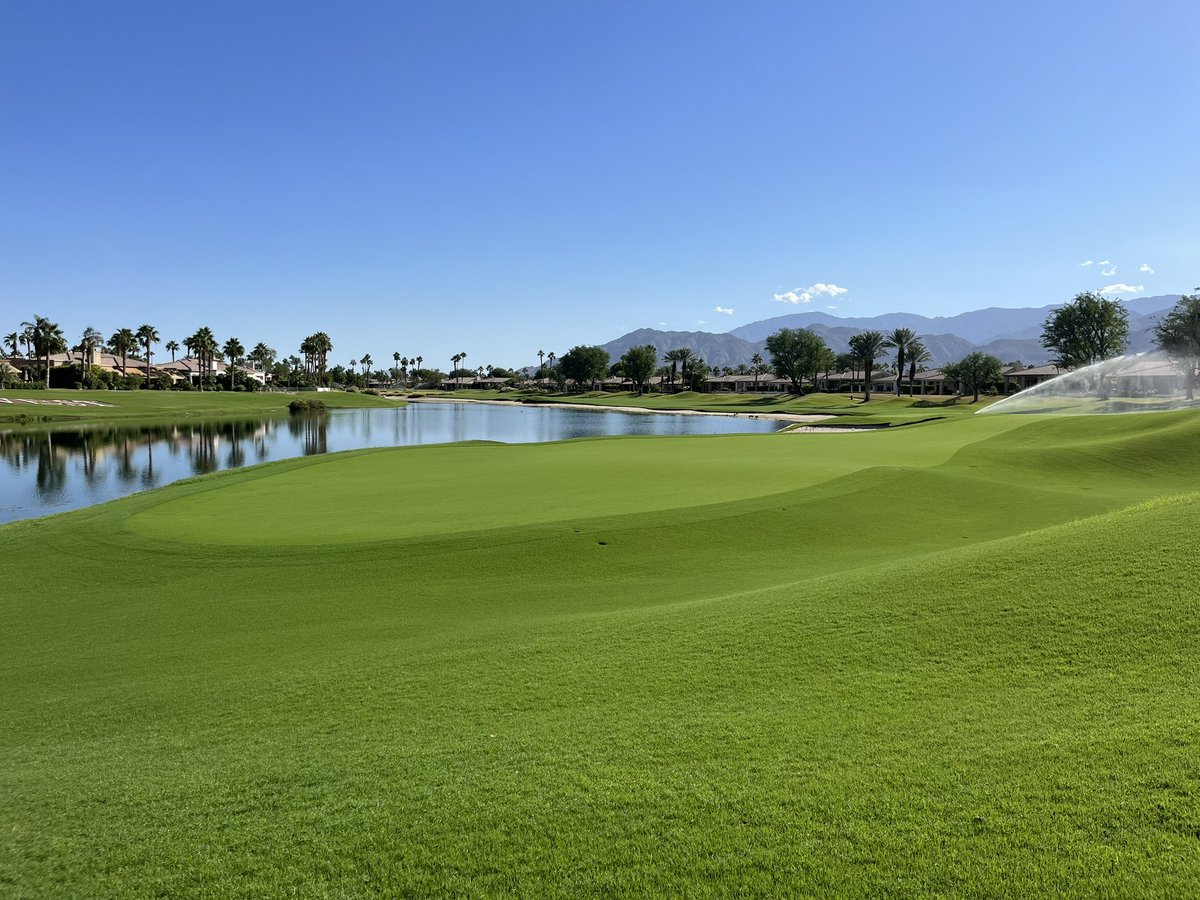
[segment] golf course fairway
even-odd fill
[[[73,513],[0,527],[0,834],[0,892],[7,896],[724,895],[1195,895],[1200,892],[1200,565],[1195,552],[1200,515],[1200,412],[1099,417],[969,416],[865,433],[615,438],[532,445],[471,444],[362,451],[291,460],[206,476]]]

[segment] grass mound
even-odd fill
[[[514,447],[483,445],[364,452],[293,461],[188,482],[86,511],[0,528],[0,553],[23,564],[7,574],[1,647],[0,882],[15,894],[705,893],[982,894],[1077,893],[1191,895],[1200,887],[1200,775],[1193,758],[1200,607],[1194,540],[1200,509],[1189,451],[1200,437],[1200,418],[1179,414],[1096,421],[998,417],[868,434],[625,439]],[[92,587],[99,569],[121,573],[121,588]]]

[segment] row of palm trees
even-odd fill
[[[150,384],[154,347],[162,341],[156,326],[144,324],[135,329],[124,327],[117,330],[105,341],[101,333],[91,325],[84,329],[78,343],[70,348],[60,325],[43,316],[35,315],[32,321],[21,322],[22,331],[5,335],[2,340],[13,356],[18,355],[20,347],[24,346],[26,358],[32,356],[42,361],[45,384],[50,385],[50,356],[69,350],[79,353],[82,366],[93,354],[105,348],[115,356],[120,356],[121,375],[128,375],[128,361],[131,354],[143,349],[146,363],[146,385]],[[247,359],[256,363],[264,370],[273,364],[277,354],[263,342],[258,343],[247,357],[243,343],[232,337],[220,345],[212,330],[205,326],[183,340],[182,345],[197,361],[201,390],[205,372],[211,372],[218,353],[229,362],[230,388],[234,386],[235,366]],[[181,344],[171,339],[164,345],[174,363]]]
[[[911,328],[897,328],[887,333],[871,330],[856,334],[850,338],[850,353],[837,362],[853,361],[862,365],[866,399],[870,399],[870,384],[875,363],[889,348],[896,352],[896,394],[900,394],[906,365],[910,386],[919,365],[930,360],[931,355]],[[247,356],[243,343],[233,336],[220,345],[212,330],[205,325],[183,340],[182,345],[197,360],[201,390],[205,372],[212,372],[218,354],[227,361],[231,390],[234,386],[235,366],[247,359],[259,365],[264,371],[274,364],[277,353],[260,341]],[[105,343],[99,331],[88,326],[75,348],[84,360],[104,345],[121,358],[121,374],[127,374],[127,361],[131,352],[144,350],[146,361],[146,380],[149,385],[153,349],[162,339],[153,325],[143,324],[136,329],[120,328]],[[3,341],[15,356],[20,345],[44,362],[45,380],[49,384],[50,356],[67,351],[67,342],[59,325],[42,316],[34,316],[32,321],[22,323],[22,330],[4,336]],[[301,341],[304,373],[314,380],[324,379],[333,343],[326,332],[317,332]],[[694,368],[703,362],[691,348],[669,349],[662,357],[669,365],[669,381],[673,386],[678,378],[687,381]],[[407,383],[410,364],[420,369],[424,361],[423,356],[407,357],[397,352],[392,354],[396,369]],[[760,353],[754,353],[748,373],[757,376],[770,371]],[[362,365],[364,377],[369,378],[374,359],[367,353],[360,360],[351,360],[351,366]],[[551,370],[557,363],[556,353],[538,350],[539,366],[544,369],[548,358]],[[452,371],[460,370],[468,354],[464,351],[451,355]],[[164,344],[174,363],[180,344],[171,340]]]
[[[886,355],[886,350],[893,349],[896,355],[896,374],[895,390],[897,397],[901,395],[906,364],[908,368],[908,378],[911,392],[918,366],[933,359],[931,355],[912,328],[900,327],[886,333],[870,330],[853,335],[849,341],[850,355],[862,365],[864,373],[864,399],[870,401],[872,376],[875,361]]]

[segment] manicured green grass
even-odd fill
[[[967,399],[930,395],[926,397],[896,397],[892,394],[873,392],[870,402],[864,402],[862,394],[833,394],[819,393],[810,395],[682,392],[674,394],[611,392],[605,391],[553,394],[536,391],[464,391],[432,392],[425,395],[434,398],[480,399],[535,403],[578,403],[601,406],[631,406],[654,410],[687,410],[719,412],[811,414],[831,415],[847,420],[830,424],[858,425],[875,424],[905,424],[932,419],[963,418],[993,402],[993,398],[982,398],[977,405]]]
[[[287,413],[289,402],[297,396],[321,399],[330,408],[388,407],[397,405],[397,401],[371,395],[338,391],[294,394],[280,392],[174,391],[141,390],[137,391],[46,390],[42,391],[0,391],[0,397],[40,400],[84,400],[107,404],[99,407],[44,406],[40,405],[0,405],[0,423],[63,422],[76,424],[86,421],[104,421],[116,419],[147,420],[170,418],[178,419],[202,416],[239,416]]]
[[[0,887],[12,895],[721,894],[1190,896],[1200,890],[1200,774],[1194,743],[1200,708],[1197,447],[1200,415],[1181,413],[1099,418],[977,417],[876,433],[608,439],[535,446],[469,445],[361,452],[289,461],[193,480],[94,509],[0,528],[5,627],[0,630]]]

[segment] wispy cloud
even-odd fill
[[[697,326],[698,325],[702,325],[707,324],[707,320],[705,320],[701,319],[696,321]]]
[[[1095,262],[1089,259],[1079,264],[1082,267],[1089,267],[1095,264]]]
[[[1139,268],[1138,271],[1144,273],[1150,274],[1154,274],[1155,270],[1148,264],[1143,263]]]
[[[816,283],[805,288],[796,288],[783,294],[774,294],[774,301],[795,304],[805,304],[809,303],[818,296],[836,297],[849,292],[836,284]]]
[[[1097,293],[1104,294],[1134,294],[1144,292],[1144,285],[1131,285],[1123,283],[1116,283],[1103,288]]]
[[[838,308],[836,304],[831,304],[833,305],[827,305],[826,308],[830,310],[834,310]]]
[[[1097,265],[1103,266],[1107,266],[1111,265],[1111,261],[1106,259],[1104,260],[1098,261]]]
[[[1110,277],[1116,274],[1117,270],[1117,266],[1114,265],[1107,268],[1101,270],[1101,274],[1106,277]]]
[[[663,327],[667,326],[668,323],[664,321],[661,321],[657,323],[657,327]]]
[[[734,309],[720,306],[714,307],[714,311],[721,314],[730,315],[734,314]]]

